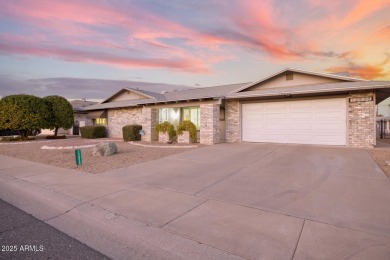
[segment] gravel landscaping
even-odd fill
[[[390,149],[372,149],[374,150],[369,150],[370,155],[389,178],[390,178]]]
[[[55,147],[82,146],[97,144],[104,141],[114,141],[118,148],[118,153],[108,157],[96,157],[92,156],[92,148],[79,148],[82,152],[83,165],[79,166],[78,170],[90,173],[98,173],[118,168],[122,168],[128,166],[169,156],[196,148],[192,147],[188,148],[170,148],[166,147],[160,148],[134,145],[127,143],[120,139],[93,139],[71,138],[64,140],[57,140],[43,141],[42,139],[35,141],[30,141],[25,143],[19,142],[6,143],[4,142],[0,143],[0,154],[17,158],[70,169],[76,169],[75,160],[74,149],[41,149],[42,146]],[[158,143],[153,143],[153,146],[158,145]],[[170,146],[165,144],[164,146]],[[173,144],[176,146],[179,144]]]

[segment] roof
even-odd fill
[[[110,98],[105,99],[102,103],[106,103],[111,99],[117,96],[123,92],[126,91],[130,91],[136,93],[145,97],[146,98],[156,98],[160,97],[161,94],[153,92],[142,90],[130,88],[123,88],[121,89],[109,97]]]
[[[98,102],[82,100],[73,100],[69,102],[72,106],[74,111],[82,110],[85,106],[86,107],[93,105],[98,104]]]
[[[285,68],[283,70],[273,74],[258,81],[250,83],[238,89],[233,91],[232,93],[240,92],[241,91],[263,82],[276,76],[282,74],[286,72],[292,72],[305,74],[329,78],[342,80],[351,82],[356,81],[367,81],[362,79],[344,76],[326,73],[315,72],[297,69]]]
[[[189,100],[193,99],[212,98],[220,98],[225,96],[230,93],[236,89],[240,88],[243,86],[249,84],[247,83],[239,83],[237,84],[223,85],[219,86],[199,88],[190,89],[178,91],[167,92],[165,95],[166,101],[172,101]]]
[[[337,92],[345,92],[357,90],[369,90],[385,88],[390,88],[390,81],[357,81],[355,82],[347,82],[325,83],[305,85],[285,87],[281,87],[269,89],[263,89],[259,90],[242,92],[235,93],[231,93],[225,97],[229,99],[238,98],[266,97],[277,96],[287,96],[291,95],[324,93]]]
[[[195,100],[212,99],[220,99],[225,98],[229,99],[238,98],[254,98],[299,95],[312,95],[324,93],[339,93],[358,90],[366,90],[381,89],[381,95],[377,94],[377,102],[390,96],[390,81],[368,81],[355,78],[323,73],[319,73],[295,69],[287,69],[274,74],[259,81],[251,83],[242,83],[210,87],[196,88],[159,93],[137,89],[125,88],[119,91],[112,96],[101,103],[84,108],[85,111],[99,110],[103,109],[132,107],[142,105]],[[287,71],[301,73],[343,80],[342,82],[334,82],[322,83],[294,86],[253,90],[240,92],[240,91],[264,81]],[[140,99],[106,102],[123,91],[134,91],[148,98]]]
[[[120,108],[131,107],[149,103],[153,103],[156,102],[156,99],[133,99],[135,100],[130,100],[118,101],[114,102],[102,103],[91,106],[84,108],[84,110],[89,111],[94,110],[98,110],[112,108]]]
[[[194,100],[212,98],[222,98],[236,89],[248,84],[249,83],[241,83],[237,84],[234,84],[217,86],[211,87],[195,88],[183,90],[173,91],[162,94],[148,91],[144,91],[136,90],[139,92],[147,95],[152,98],[119,101],[111,102],[105,102],[114,96],[120,93],[123,89],[116,93],[112,96],[101,103],[85,108],[86,111],[95,110],[113,108],[121,108],[149,104],[150,104],[179,101]],[[133,91],[133,89],[125,89],[127,90]]]

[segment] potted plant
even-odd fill
[[[177,128],[178,139],[178,143],[191,143],[196,142],[197,135],[196,126],[191,121],[187,120],[182,120],[184,121],[180,122]]]
[[[174,127],[170,122],[166,121],[156,125],[156,131],[158,132],[159,136],[159,142],[163,143],[167,143],[173,140],[176,135],[176,130],[175,132]]]

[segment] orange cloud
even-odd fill
[[[345,66],[338,66],[332,67],[327,69],[327,71],[334,73],[346,73],[354,77],[356,77],[370,80],[375,79],[389,79],[390,77],[390,72],[385,70],[385,65],[390,62],[386,58],[385,62],[379,63],[381,64],[369,65],[370,64],[359,65],[351,63],[349,65]]]

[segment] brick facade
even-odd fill
[[[170,140],[169,135],[168,133],[159,132],[158,135],[158,141],[161,143],[166,143]]]
[[[143,125],[142,110],[141,108],[127,108],[125,109],[109,109],[107,115],[108,136],[111,137],[118,138],[122,138],[123,136],[122,131],[122,127],[126,125],[135,124]]]
[[[215,144],[220,142],[220,123],[219,119],[220,115],[220,104],[200,104],[200,144]]]
[[[373,147],[375,143],[375,93],[371,92],[365,93],[357,93],[349,95],[347,101],[347,105],[348,109],[347,113],[348,121],[348,146],[353,147]],[[367,101],[358,101],[366,98],[373,100]]]
[[[347,146],[354,147],[373,147],[375,143],[375,93],[371,92],[364,93],[354,93],[347,96]],[[136,123],[142,125],[145,135],[141,136],[143,141],[156,141],[160,139],[155,129],[159,119],[159,108],[146,106],[141,108],[111,109],[108,110],[108,132],[110,137],[122,137],[122,126]],[[200,144],[215,144],[220,142],[220,105],[215,103],[200,103]],[[225,105],[226,142],[240,142],[241,137],[240,128],[240,104],[239,100],[226,100]],[[177,139],[181,141],[188,140],[186,134]],[[363,98],[363,101],[355,98]],[[373,99],[367,101],[366,98]],[[164,143],[169,140],[163,140]]]
[[[225,115],[226,141],[229,142],[239,142],[240,140],[240,104],[238,100],[227,100],[225,104]]]
[[[144,107],[143,106],[142,111],[143,124],[142,124],[145,135],[142,136],[142,141],[148,141],[146,142],[157,141],[158,139],[158,134],[155,128],[158,123],[159,117],[159,110],[155,108],[149,107]]]
[[[177,139],[178,143],[191,143],[194,141],[190,138],[190,134],[189,131],[183,131],[182,134],[177,136]]]

